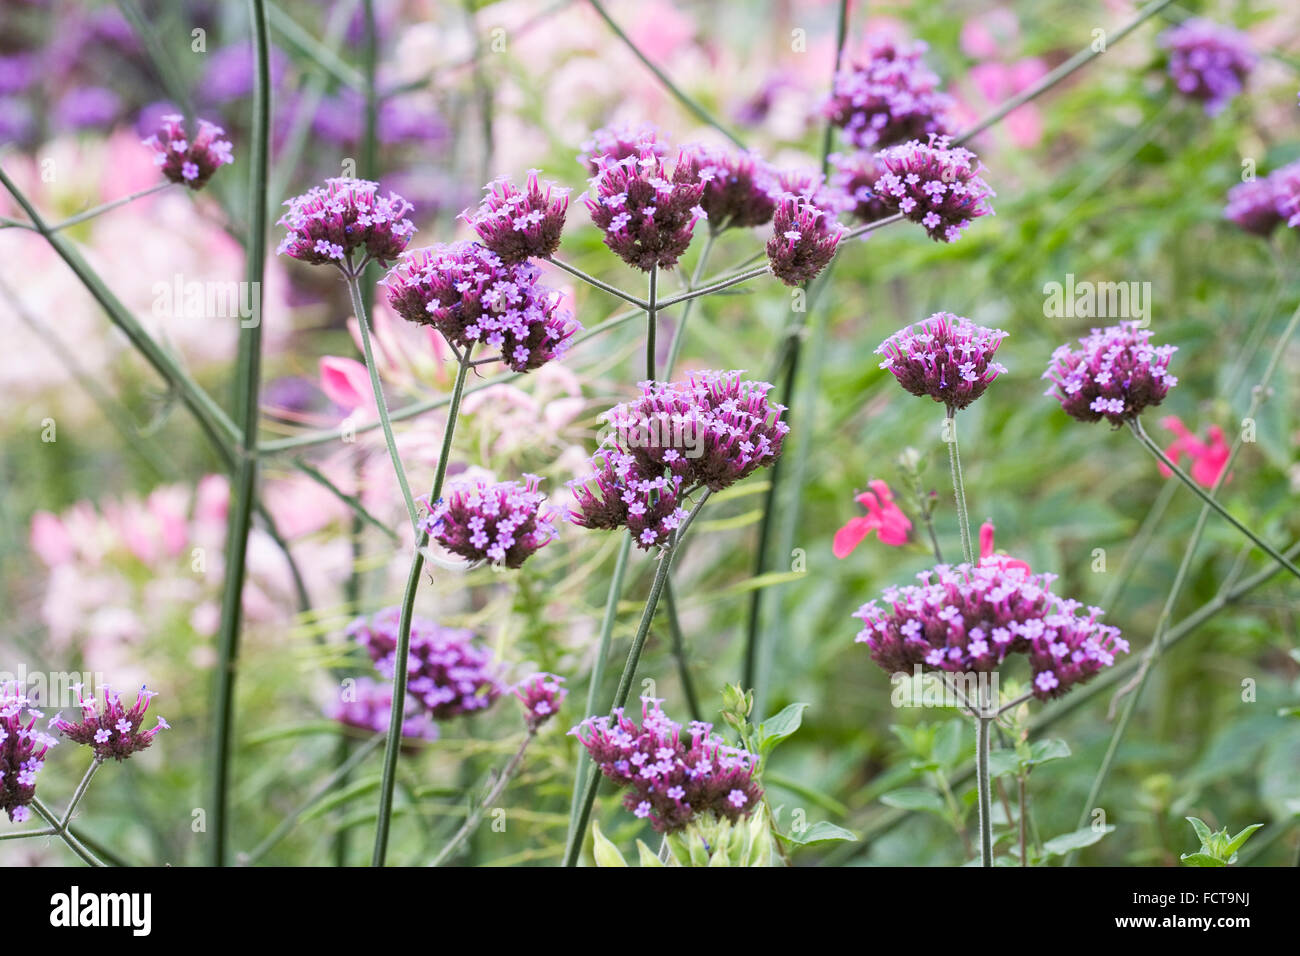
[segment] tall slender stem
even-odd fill
[[[91,763],[75,790],[63,815],[58,824],[61,828],[66,829],[77,807],[83,799],[93,777],[103,763],[103,759],[97,756],[92,758]]]
[[[230,767],[234,730],[234,700],[243,606],[242,599],[249,536],[255,503],[258,458],[246,453],[237,460],[231,493],[234,505],[229,516],[226,545],[227,555],[219,632],[213,742],[214,760],[211,815],[210,860],[214,866],[225,866],[228,834]],[[241,323],[236,388],[236,417],[241,427],[241,444],[244,449],[256,448],[260,420],[259,395],[260,389],[263,273],[265,269],[269,159],[270,111],[269,31],[264,0],[249,0],[256,61],[250,153],[249,231],[246,249],[246,273],[253,300],[253,323]]]
[[[710,490],[705,488],[675,534],[672,543],[660,554],[659,561],[636,634],[633,639],[613,701],[608,709],[609,713],[626,704],[651,624],[670,571],[673,558],[691,524],[709,498]],[[599,785],[600,773],[593,769],[586,778],[578,815],[573,824],[564,862],[566,866],[575,866],[580,855],[583,839]]]
[[[499,797],[509,782],[517,773],[522,763],[526,751],[536,734],[536,729],[530,728],[517,751],[497,779],[492,789],[468,815],[464,823],[429,865],[435,868],[447,860],[461,843],[473,832],[481,820],[483,815]]]
[[[958,520],[964,561],[973,566],[975,561],[961,465],[955,414],[955,410],[949,407],[945,421],[945,437],[948,447],[954,492],[955,504]]]
[[[649,306],[646,302],[569,264],[550,255],[546,260],[557,267],[586,283],[628,303],[643,311]]]
[[[978,811],[980,838],[980,853],[981,867],[993,867],[992,842],[991,796],[989,767],[990,727],[993,719],[986,709],[986,702],[981,701],[981,709],[975,714],[977,735],[976,766]]]
[[[691,676],[684,633],[681,625],[671,575],[665,586],[664,598],[672,643],[672,652],[677,666],[679,678],[688,707],[692,720],[703,721],[703,712]]]
[[[57,834],[69,849],[90,866],[97,867],[106,866],[101,860],[74,836],[70,833],[68,828],[58,820],[50,809],[41,802],[39,798],[33,798],[32,806]]]
[[[692,311],[695,299],[690,299],[686,304],[674,330],[664,371],[664,381],[671,381],[685,336],[685,330]],[[688,291],[692,290],[698,285],[711,253],[717,235],[711,229],[706,236],[704,245],[697,260],[691,276]]]
[[[401,607],[397,643],[394,654],[393,692],[380,789],[380,798],[372,863],[376,867],[385,865],[390,830],[393,800],[404,719],[411,631],[415,599],[424,562],[424,549],[428,542],[428,533],[419,530]],[[441,497],[455,429],[471,358],[472,346],[462,356],[453,390],[439,458],[430,497],[430,505],[435,504]]]
[[[647,305],[646,309],[647,325],[646,350],[646,370],[647,380],[652,382],[657,380],[656,336],[657,332],[657,294],[658,268],[657,264],[652,266],[649,272]]]
[[[397,449],[386,400],[383,391],[374,357],[368,318],[360,287],[360,270],[353,271],[349,262],[347,282],[361,335],[365,360],[389,455],[399,484],[410,521],[417,534],[419,521],[416,507],[410,489],[408,480]]]
[[[1294,576],[1300,579],[1300,568],[1233,516],[1211,495],[1206,492],[1189,476],[1170,460],[1154,441],[1147,435],[1139,419],[1135,418],[1130,421],[1130,428],[1143,446],[1155,457],[1168,468],[1209,507],[1215,511],[1277,563]]]

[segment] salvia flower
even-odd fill
[[[547,258],[558,249],[569,203],[570,189],[557,186],[554,182],[539,183],[537,170],[530,170],[522,191],[503,176],[485,187],[487,194],[474,214],[464,213],[462,217],[479,236],[483,244],[508,265],[522,262],[529,258]]]
[[[855,500],[867,510],[867,515],[853,518],[838,530],[833,540],[832,550],[835,557],[842,559],[848,556],[867,535],[874,530],[882,543],[896,547],[907,543],[913,524],[894,502],[892,492],[885,481],[877,479],[868,483],[871,490],[856,496]]]
[[[603,233],[606,246],[631,266],[647,272],[656,267],[672,269],[689,246],[696,223],[707,217],[700,203],[706,185],[696,179],[680,154],[671,175],[658,151],[644,146],[636,155],[603,163],[593,179],[585,201],[593,222]]]
[[[834,215],[810,200],[793,194],[787,194],[778,202],[773,218],[773,234],[768,240],[766,251],[771,272],[788,286],[798,286],[814,278],[829,264],[846,229],[834,219]]]
[[[529,730],[535,730],[556,715],[568,693],[563,686],[564,678],[546,672],[537,672],[520,681],[513,691],[523,705]]]
[[[746,228],[764,225],[772,219],[779,191],[775,175],[763,159],[751,152],[739,153],[724,149],[694,144],[683,149],[681,162],[704,186],[700,204],[707,216],[711,229],[716,232],[729,228]]]
[[[392,684],[378,682],[365,676],[356,679],[348,690],[326,708],[326,715],[344,726],[367,732],[384,733],[388,732],[392,703]],[[419,703],[408,699],[401,737],[411,741],[432,741],[438,738],[438,728],[429,715],[418,710]]]
[[[629,157],[639,157],[647,152],[661,158],[666,156],[669,147],[659,139],[660,133],[651,123],[617,125],[596,130],[589,139],[582,144],[583,152],[578,158],[592,176],[596,175],[604,164],[619,161]]]
[[[283,203],[290,208],[277,223],[288,230],[278,247],[278,253],[312,264],[335,265],[343,269],[360,267],[360,263],[351,261],[356,253],[385,265],[403,252],[416,228],[406,215],[414,209],[411,203],[393,192],[381,196],[376,182],[347,178],[330,178],[324,184]]]
[[[531,371],[563,354],[580,326],[563,306],[563,295],[540,282],[540,268],[529,261],[509,266],[495,253],[477,242],[466,241],[448,245],[437,245],[408,253],[382,281],[388,291],[388,300],[396,312],[407,320],[434,327],[454,346],[464,351],[479,344],[498,351],[504,364],[516,372]]]
[[[979,562],[980,566],[995,566],[1007,571],[1018,569],[1028,574],[1032,573],[1029,564],[1021,560],[996,552],[994,543],[995,533],[995,526],[991,521],[987,521],[979,528],[980,557]]]
[[[876,193],[891,211],[901,212],[906,218],[924,226],[932,240],[954,242],[974,218],[994,213],[988,200],[996,195],[980,175],[984,168],[972,152],[960,147],[949,148],[948,137],[931,137],[927,144],[915,140],[886,149],[876,154],[875,160],[884,170],[877,180]]]
[[[977,325],[968,319],[940,311],[924,321],[895,332],[875,351],[885,357],[879,367],[890,371],[904,388],[913,395],[930,397],[942,404],[951,412],[965,408],[981,396],[991,382],[1007,369],[993,358],[1007,332]]]
[[[1206,487],[1213,487],[1228,464],[1231,452],[1222,428],[1217,425],[1211,425],[1208,430],[1207,438],[1203,440],[1189,430],[1177,416],[1166,416],[1160,420],[1161,426],[1178,436],[1165,450],[1165,454],[1174,464],[1178,464],[1185,455],[1191,462],[1190,476],[1198,483]],[[1161,462],[1159,466],[1160,473],[1166,477],[1172,476],[1172,471]]]
[[[890,673],[912,673],[914,669],[963,673],[995,671],[1010,655],[1023,654],[1031,664],[1033,695],[1041,700],[1058,697],[1115,663],[1115,654],[1130,649],[1117,628],[1100,623],[1101,609],[1092,606],[1081,615],[1081,603],[1059,597],[1050,590],[1053,574],[1033,575],[1026,568],[990,562],[977,567],[940,565],[917,576],[921,584],[887,588],[880,599],[865,603],[855,615],[865,623],[856,640],[867,645],[873,661]]]
[[[441,627],[426,618],[414,617],[411,624],[410,653],[408,660],[408,693],[436,720],[444,720],[490,707],[503,691],[491,652],[475,644],[472,631]],[[378,612],[369,619],[359,618],[349,627],[348,634],[365,649],[381,675],[389,680],[393,678],[401,608],[391,607]]]
[[[900,44],[887,41],[872,44],[867,62],[844,69],[836,75],[826,113],[833,123],[843,129],[850,141],[860,148],[879,148],[904,141],[948,132],[945,115],[952,105],[951,98],[936,90],[938,78],[924,63],[922,57],[927,48],[924,43]]]
[[[1157,42],[1169,51],[1169,72],[1179,92],[1188,97],[1204,103],[1205,113],[1212,116],[1222,111],[1228,102],[1242,91],[1246,78],[1256,65],[1257,57],[1245,35],[1235,30],[1204,18],[1191,18],[1163,32]]]
[[[885,218],[894,210],[878,193],[877,184],[884,170],[871,153],[856,153],[848,156],[836,154],[828,158],[836,171],[832,178],[832,187],[845,195],[844,205],[858,221],[865,224]]]
[[[1168,373],[1168,364],[1177,347],[1169,345],[1154,346],[1150,344],[1151,332],[1132,322],[1123,322],[1115,326],[1093,329],[1089,335],[1079,340],[1081,348],[1075,351],[1066,343],[1053,352],[1051,364],[1042,377],[1054,383],[1044,394],[1057,399],[1067,414],[1081,421],[1094,422],[1104,418],[1117,427],[1137,418],[1145,408],[1159,405],[1178,380]]]
[[[0,808],[6,812],[11,822],[24,823],[30,816],[29,805],[35,797],[36,776],[44,766],[44,758],[49,748],[57,743],[56,739],[35,728],[36,720],[44,716],[27,697],[18,683],[10,682],[0,685]]]
[[[192,138],[186,135],[183,117],[177,114],[169,114],[161,118],[161,128],[142,142],[154,152],[154,161],[166,178],[196,191],[206,185],[215,171],[223,165],[233,163],[232,142],[221,138],[225,132],[222,128],[202,119],[197,121],[197,131]]]
[[[534,475],[524,475],[525,482],[504,482],[491,484],[481,479],[466,480],[451,485],[444,497],[433,504],[422,524],[423,530],[448,550],[473,562],[486,561],[512,569],[520,567],[525,560],[556,537],[557,513],[544,505],[545,495],[538,490],[540,479]]]
[[[146,710],[155,693],[142,686],[130,711],[123,707],[120,695],[104,686],[102,706],[94,695],[83,696],[81,685],[76,685],[81,712],[81,720],[73,722],[58,715],[51,721],[51,726],[73,742],[91,747],[97,760],[105,760],[111,758],[120,761],[149,747],[158,733],[170,727],[163,717],[158,716],[156,725],[148,730],[142,730]]]
[[[734,821],[753,812],[759,805],[763,794],[753,775],[758,761],[755,755],[730,745],[713,733],[711,723],[691,722],[689,742],[682,738],[682,727],[663,712],[660,700],[643,696],[641,724],[626,717],[623,708],[616,709],[610,717],[590,717],[570,731],[586,749],[602,774],[620,787],[629,788],[623,805],[641,819],[648,819],[655,830],[666,834],[680,830],[696,817],[709,815]]]
[[[615,448],[600,448],[587,463],[593,474],[570,482],[568,486],[575,500],[575,507],[569,510],[568,518],[573,524],[595,530],[627,529],[638,547],[644,550],[669,545],[674,533],[686,518],[687,512],[681,507],[683,484],[681,476],[660,474],[646,477],[633,455]]]

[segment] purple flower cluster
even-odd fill
[[[918,665],[924,670],[967,673],[995,671],[1011,654],[1025,654],[1033,671],[1033,693],[1040,701],[1060,696],[1113,664],[1115,652],[1128,652],[1129,647],[1117,628],[1100,624],[1101,608],[1089,607],[1086,615],[1077,614],[1082,604],[1056,596],[1050,589],[1054,575],[1033,575],[1022,568],[988,564],[977,567],[940,565],[917,576],[921,584],[887,588],[880,599],[865,603],[854,616],[865,622],[855,641],[867,644],[873,661],[889,673],[910,672]]]
[[[1094,422],[1104,418],[1117,427],[1138,417],[1145,408],[1159,405],[1178,379],[1168,373],[1168,365],[1177,346],[1150,344],[1151,332],[1132,322],[1123,322],[1116,326],[1092,330],[1089,335],[1079,340],[1082,348],[1074,351],[1067,343],[1054,351],[1051,364],[1042,377],[1053,382],[1045,394],[1058,400],[1067,414],[1081,421]]]
[[[596,530],[613,530],[624,526],[642,550],[670,544],[673,533],[687,516],[680,503],[683,498],[682,479],[676,475],[644,475],[633,455],[615,448],[599,448],[588,463],[593,473],[584,479],[571,481],[568,486],[574,496],[576,508],[569,511],[569,520],[576,525]]]
[[[930,397],[944,405],[951,412],[965,408],[981,396],[991,382],[1000,374],[1005,374],[1006,368],[993,358],[1007,332],[977,325],[969,320],[946,312],[940,312],[923,321],[892,334],[875,352],[885,357],[880,367],[891,372],[903,388],[914,395]]]
[[[529,729],[534,731],[553,717],[559,710],[568,693],[562,686],[565,678],[539,671],[520,681],[513,691],[523,705],[526,713],[526,719]]]
[[[490,652],[475,645],[473,635],[470,631],[440,627],[428,619],[412,618],[408,667],[408,690],[412,698],[420,703],[434,720],[443,720],[488,708],[504,690],[495,675],[495,666]],[[381,675],[390,680],[394,677],[394,664],[400,620],[400,608],[392,607],[377,612],[371,619],[359,618],[349,627],[348,634],[366,650]]]
[[[364,676],[356,679],[350,690],[326,708],[326,716],[348,727],[367,732],[384,733],[388,730],[392,704],[392,688],[390,684],[378,682]],[[438,729],[429,714],[418,712],[419,703],[408,699],[401,737],[411,740],[434,741],[438,736]]]
[[[198,132],[191,138],[186,135],[183,116],[169,113],[161,118],[161,128],[142,142],[154,152],[154,161],[165,177],[173,182],[183,184],[196,191],[202,188],[220,166],[233,163],[232,145],[228,140],[220,139],[225,133],[222,128],[202,119],[197,121]]]
[[[786,194],[777,205],[773,218],[773,233],[765,247],[771,272],[788,286],[797,286],[814,278],[829,264],[845,231],[844,227],[835,220],[834,215],[811,200],[794,194]]]
[[[46,752],[58,742],[53,737],[35,729],[36,720],[44,716],[26,696],[18,684],[11,682],[0,685],[0,808],[6,812],[11,822],[22,823],[31,817],[28,805],[34,800],[36,777],[43,766]]]
[[[781,195],[792,194],[812,203],[833,217],[851,208],[848,198],[842,191],[827,184],[823,175],[814,168],[801,168],[782,170],[778,172],[778,188]]]
[[[780,192],[775,175],[765,161],[752,152],[739,153],[702,145],[693,145],[683,149],[680,162],[692,177],[705,185],[699,204],[705,212],[711,229],[716,233],[728,228],[746,228],[764,225],[772,219]]]
[[[525,560],[556,537],[554,522],[559,517],[554,510],[544,506],[545,496],[538,489],[540,479],[534,475],[525,475],[525,483],[509,482],[490,484],[481,479],[460,482],[449,489],[445,496],[433,505],[422,524],[423,530],[448,550],[473,562],[487,561],[513,569],[520,567]]]
[[[638,158],[647,152],[660,158],[667,156],[668,146],[659,140],[659,131],[651,124],[645,123],[637,125],[627,124],[608,127],[597,130],[582,145],[583,152],[578,158],[592,176],[597,175],[603,165],[631,157]]]
[[[856,153],[848,156],[837,154],[829,158],[836,172],[832,178],[832,187],[844,196],[844,205],[854,218],[863,223],[870,223],[889,216],[892,208],[877,192],[877,183],[885,170],[870,153]]]
[[[485,186],[487,194],[474,215],[462,214],[462,218],[475,230],[484,245],[509,266],[531,258],[547,258],[558,249],[569,203],[569,190],[549,181],[540,184],[537,169],[529,171],[523,191],[502,177]]]
[[[478,243],[467,241],[417,250],[404,256],[381,282],[387,287],[388,300],[397,313],[410,321],[434,327],[452,344],[463,351],[481,343],[499,351],[504,363],[515,372],[531,371],[566,352],[572,335],[582,328],[562,305],[562,294],[540,283],[540,270],[533,262],[506,265],[497,254]]]
[[[637,153],[617,160],[602,160],[585,201],[593,222],[604,234],[605,245],[631,266],[647,272],[656,267],[672,269],[689,246],[695,224],[707,216],[700,204],[705,186],[694,175],[689,162],[680,153],[671,175],[655,146],[642,146]]]
[[[81,721],[71,722],[57,714],[49,725],[74,742],[91,747],[97,760],[113,758],[119,762],[137,752],[148,748],[157,734],[170,726],[161,716],[157,717],[157,725],[146,731],[140,731],[149,703],[156,694],[142,687],[132,708],[128,711],[123,707],[120,695],[104,687],[102,707],[93,694],[88,697],[81,695],[82,686],[77,684],[76,689],[82,713]]]
[[[348,178],[333,178],[284,204],[290,209],[277,223],[288,230],[278,247],[278,253],[312,264],[330,264],[355,270],[362,264],[352,262],[352,255],[362,249],[366,258],[385,265],[403,252],[416,228],[406,216],[414,207],[396,193],[380,196],[378,183]]]
[[[950,148],[947,137],[931,137],[928,143],[912,141],[883,150],[874,157],[883,170],[877,181],[876,193],[890,210],[900,212],[908,219],[924,226],[929,236],[937,241],[954,242],[974,218],[992,214],[993,210],[988,200],[996,195],[979,175],[984,168],[974,154],[960,147]]]
[[[1206,114],[1212,116],[1222,111],[1228,102],[1242,91],[1245,80],[1256,64],[1257,58],[1247,37],[1238,31],[1204,18],[1191,18],[1163,32],[1157,42],[1169,51],[1169,72],[1179,92],[1204,104]]]
[[[667,833],[683,829],[694,817],[708,813],[734,821],[752,812],[762,799],[762,791],[753,777],[758,757],[742,749],[730,746],[712,732],[712,724],[691,722],[689,744],[681,738],[681,725],[671,720],[661,709],[662,701],[643,696],[641,725],[626,717],[623,708],[616,709],[610,717],[589,717],[570,731],[586,749],[602,774],[620,787],[631,788],[623,804],[639,818],[648,819],[656,831]]]
[[[922,56],[927,48],[924,43],[902,44],[885,41],[872,44],[866,63],[855,65],[836,74],[826,113],[833,123],[843,129],[851,142],[863,149],[879,148],[905,141],[948,132],[945,113],[951,106],[951,97],[936,91],[938,77],[923,63]]]
[[[1300,226],[1300,162],[1293,162],[1265,177],[1237,184],[1229,190],[1224,215],[1246,232],[1267,238],[1282,221],[1292,227]]]

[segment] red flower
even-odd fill
[[[1208,442],[1202,440],[1188,430],[1177,416],[1167,416],[1160,421],[1161,426],[1179,436],[1164,450],[1168,458],[1177,465],[1185,454],[1192,462],[1190,473],[1192,478],[1201,485],[1212,488],[1227,465],[1230,454],[1230,450],[1220,426],[1213,425],[1208,428]],[[1168,477],[1172,475],[1171,470],[1162,464],[1158,467],[1162,475]]]
[[[1004,570],[1021,569],[1027,575],[1032,573],[1030,566],[1026,562],[1000,554],[994,554],[994,539],[995,527],[991,521],[986,521],[981,527],[979,532],[980,546],[979,566],[997,566]]]
[[[892,494],[885,481],[876,479],[869,482],[870,491],[858,495],[855,500],[867,509],[868,515],[854,518],[836,532],[833,543],[833,552],[836,557],[842,559],[852,552],[869,532],[876,531],[881,543],[893,546],[901,546],[907,542],[912,523],[894,503]]]

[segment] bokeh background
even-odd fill
[[[1274,343],[1300,299],[1294,234],[1251,237],[1223,218],[1225,195],[1248,163],[1262,175],[1300,156],[1300,10],[1284,2],[1178,4],[971,143],[985,164],[996,210],[949,246],[904,223],[846,245],[808,315],[767,574],[753,575],[766,472],[711,502],[673,573],[691,674],[713,720],[723,684],[739,680],[752,595],[762,593],[759,711],[808,702],[802,729],[775,756],[766,782],[774,805],[849,828],[860,840],[801,852],[799,864],[957,865],[969,858],[952,828],[940,774],[973,828],[972,732],[938,729],[936,747],[908,745],[956,714],[891,706],[889,680],[854,642],[857,606],[933,563],[922,535],[898,549],[869,538],[843,561],[831,555],[833,532],[860,512],[853,495],[882,477],[916,520],[897,462],[907,448],[920,452],[944,550],[958,552],[938,406],[903,394],[873,351],[890,332],[942,309],[1009,331],[999,356],[1009,370],[960,420],[971,519],[996,523],[998,547],[1060,576],[1059,592],[1102,605],[1140,653],[1149,641],[1200,507],[1187,490],[1171,488],[1129,434],[1071,422],[1042,391],[1050,352],[1094,323],[1044,315],[1046,282],[1149,282],[1155,340],[1176,344],[1177,387],[1162,408],[1201,435],[1213,424],[1234,436]],[[209,714],[228,490],[219,461],[190,419],[39,236],[0,228],[0,383],[7,407],[0,421],[0,670],[97,673],[121,690],[147,682],[173,728],[150,751],[100,775],[78,815],[84,831],[128,862],[199,863],[206,835],[191,826],[207,795]],[[378,40],[368,45],[359,1],[275,3],[272,195],[288,199],[351,163],[416,203],[417,245],[467,236],[456,217],[494,176],[538,169],[581,194],[587,176],[576,158],[591,130],[615,122],[654,122],[671,144],[726,141],[681,106],[585,2],[375,0]],[[174,109],[220,123],[234,143],[235,161],[198,197],[173,188],[68,230],[117,295],[216,398],[230,408],[238,320],[157,308],[157,283],[241,279],[252,71],[245,5],[215,2],[8,0],[0,14],[0,162],[47,216],[57,219],[154,184],[158,176],[140,140]],[[281,259],[268,263],[265,343],[263,496],[276,530],[260,521],[252,539],[237,723],[234,844],[249,851],[320,783],[352,741],[325,714],[342,674],[372,673],[343,634],[352,618],[398,602],[411,537],[379,431],[341,441],[339,422],[373,423],[345,286],[330,273]],[[1281,575],[1214,614],[1166,653],[1153,675],[1099,802],[1115,832],[1080,855],[1082,864],[1172,865],[1197,846],[1185,815],[1233,830],[1262,821],[1249,862],[1293,863],[1300,838],[1300,692],[1295,583]],[[480,828],[463,860],[485,865],[556,864],[562,852],[577,743],[563,732],[579,720],[617,538],[567,526],[559,539],[514,576],[437,574],[421,591],[419,613],[479,631],[511,680],[539,667],[567,677],[572,695],[505,796],[506,829]],[[819,164],[838,3],[611,1],[606,8],[638,47],[734,134],[781,168]],[[964,127],[1135,13],[1127,1],[852,3],[846,58],[884,34],[923,40]],[[538,473],[559,504],[595,444],[599,413],[629,395],[640,374],[643,327],[634,321],[577,345],[561,364],[471,394],[458,432],[451,472]],[[505,699],[402,760],[392,861],[426,862],[460,821],[467,799],[519,743],[519,709]],[[1300,345],[1289,348],[1223,495],[1231,510],[1280,547],[1300,534],[1297,405]],[[681,368],[739,368],[767,378],[793,305],[789,290],[768,279],[697,304],[682,353]],[[1262,54],[1245,92],[1214,118],[1172,90],[1156,36],[1190,11],[1238,26]],[[1072,751],[1030,775],[1035,827],[1042,838],[1073,831],[1111,732],[1110,686],[1073,704],[1030,707]],[[262,860],[285,865],[367,860],[379,770],[372,758]],[[385,388],[394,407],[446,394],[455,366],[436,340],[385,311],[375,306]],[[1174,616],[1179,621],[1216,597],[1226,577],[1267,567],[1224,523],[1212,518]],[[643,280],[610,255],[575,201],[560,254],[587,271],[639,294]],[[397,427],[412,486],[428,486],[444,421],[436,408]],[[680,721],[689,717],[662,614],[639,671]],[[650,580],[653,562],[636,552],[620,610],[607,698]],[[85,767],[70,743],[52,750],[38,790],[61,804]],[[616,301],[554,272],[587,329],[619,313]],[[57,842],[0,843],[7,864],[71,862]],[[597,806],[604,830],[626,847],[642,827],[607,794]],[[712,253],[718,269],[759,251],[761,234],[729,231]],[[363,84],[371,63],[383,96],[374,143],[366,144]],[[392,531],[365,521],[300,465],[326,476]],[[275,535],[287,542],[302,575],[300,594]],[[1163,444],[1175,437],[1150,416],[1146,427]]]

